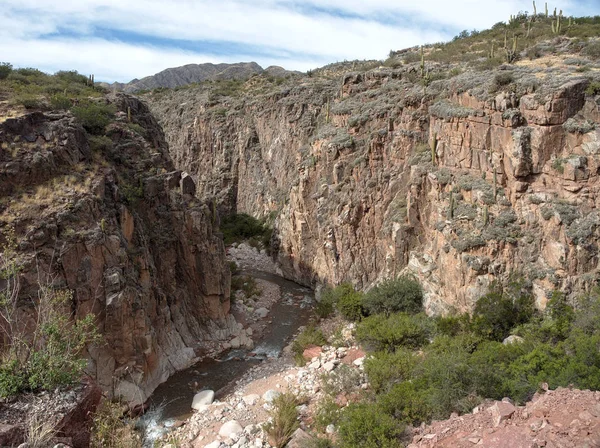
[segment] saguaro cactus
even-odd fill
[[[438,133],[434,132],[433,137],[430,143],[431,151],[431,156],[432,164],[434,164],[435,166],[436,160],[437,138],[437,134]]]
[[[533,2],[533,16],[535,17],[537,14],[537,12],[535,0]]]
[[[453,191],[451,189],[450,194],[450,200],[448,212],[447,217],[448,220],[453,219],[454,213],[455,200],[454,199]]]

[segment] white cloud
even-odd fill
[[[187,63],[248,61],[255,60],[263,66],[275,64],[291,69],[303,70],[337,60],[383,58],[389,50],[447,39],[462,29],[485,28],[520,10],[531,9],[530,1],[510,0],[485,1],[477,0],[435,0],[418,2],[413,0],[218,0],[172,0],[168,2],[156,0],[88,0],[81,2],[62,0],[0,0],[0,58],[19,66],[37,66],[46,70],[72,67],[86,73],[95,73],[98,79],[126,80],[154,73],[162,69]],[[142,41],[129,39],[125,42],[99,38],[97,29],[118,30],[120,36],[146,35],[153,38],[154,46]],[[236,54],[220,54],[207,48],[206,41],[228,43]],[[203,42],[198,51],[184,51],[167,39]],[[342,16],[321,12],[324,10],[343,12]],[[569,0],[564,7],[576,5]]]

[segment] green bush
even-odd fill
[[[260,296],[262,290],[258,286],[255,279],[250,276],[233,276],[231,280],[231,287],[232,291],[242,291],[246,298],[249,299],[254,296]]]
[[[317,429],[321,431],[325,431],[326,427],[331,424],[337,425],[341,414],[341,410],[337,403],[330,397],[326,397],[318,402],[317,408],[315,414],[315,425]]]
[[[224,236],[224,241],[226,245],[228,245],[253,238],[259,238],[265,246],[268,246],[272,231],[264,222],[246,214],[236,214],[224,217],[220,225],[220,229]]]
[[[424,314],[416,315],[411,315],[404,313],[396,313],[389,316],[380,314],[367,317],[363,321],[358,324],[356,331],[356,338],[372,350],[381,351],[385,350],[392,351],[397,347],[417,348],[426,344],[429,337],[433,331],[433,322],[427,318]]]
[[[353,391],[361,385],[361,377],[360,372],[356,369],[343,364],[342,364],[332,372],[323,374],[320,379],[323,391],[330,396],[335,397],[342,393],[349,393]]]
[[[86,131],[93,135],[98,135],[103,134],[107,125],[113,120],[115,112],[114,106],[95,102],[88,101],[72,108],[73,115],[79,120]]]
[[[42,108],[43,104],[42,99],[37,95],[33,94],[29,94],[25,93],[27,94],[22,94],[15,97],[14,102],[22,105],[27,109],[38,109]]]
[[[58,94],[51,96],[50,102],[51,108],[54,110],[66,110],[70,108],[72,104],[71,105],[71,100],[67,97],[63,95],[59,94]]]
[[[90,447],[95,448],[142,448],[142,442],[138,434],[136,434],[132,425],[127,423],[123,418],[123,407],[120,403],[104,400],[97,409],[94,415],[91,431]]]
[[[393,385],[390,391],[378,397],[377,401],[382,410],[386,413],[401,421],[415,426],[430,419],[431,415],[431,411],[425,395],[414,383],[407,381]]]
[[[495,340],[501,340],[509,336],[511,329],[518,325],[526,323],[533,317],[535,311],[534,304],[534,299],[530,292],[511,288],[505,290],[494,286],[490,292],[478,300],[473,313],[472,326],[476,333],[484,337]]]
[[[351,291],[339,298],[336,306],[342,316],[347,319],[353,321],[357,321],[361,319],[364,315],[363,302],[363,293],[355,291]]]
[[[92,151],[104,152],[109,151],[113,146],[113,142],[108,136],[102,135],[99,136],[91,135],[87,138]]]
[[[12,71],[12,65],[9,63],[5,62],[1,62],[0,65],[0,80],[6,79],[11,73]]]
[[[318,317],[322,318],[326,318],[330,316],[333,312],[334,310],[334,306],[332,302],[324,300],[321,300],[316,304],[315,309],[315,313]]]
[[[384,392],[390,389],[393,385],[410,379],[417,361],[412,350],[401,348],[397,348],[395,352],[377,352],[365,359],[364,365],[365,373],[369,381],[370,387],[376,392]]]
[[[586,94],[592,96],[599,95],[600,93],[600,82],[591,82],[587,88],[586,90]]]
[[[339,448],[398,448],[404,446],[402,439],[405,429],[405,425],[384,412],[377,404],[367,403],[359,403],[350,405],[343,410],[340,420],[338,434],[339,432]]]
[[[363,303],[366,310],[371,314],[385,313],[387,315],[394,312],[412,313],[413,314],[421,312],[423,307],[423,295],[421,287],[417,280],[409,276],[402,276],[395,279],[385,281],[370,290],[363,298]]]

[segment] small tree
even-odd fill
[[[0,62],[0,80],[5,79],[9,76],[12,71],[13,67],[10,63],[4,62]]]

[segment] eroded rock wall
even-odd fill
[[[538,305],[542,309],[556,287],[571,295],[587,290],[596,283],[598,258],[598,168],[600,160],[599,100],[584,93],[589,81],[574,74],[553,77],[526,72],[514,89],[488,94],[492,88],[481,74],[484,96],[456,86],[464,83],[479,84],[465,75],[424,88],[414,83],[415,74],[405,70],[381,69],[365,73],[354,73],[333,79],[305,77],[267,94],[252,94],[252,79],[246,95],[215,100],[201,88],[148,97],[151,108],[163,126],[175,165],[192,173],[198,184],[198,196],[213,199],[221,211],[247,212],[257,216],[275,215],[275,240],[279,261],[287,276],[305,283],[339,283],[347,280],[362,288],[409,270],[420,278],[425,290],[429,312],[468,311],[494,280],[504,281],[511,272],[519,272],[531,280]]]
[[[89,349],[90,364],[87,370],[109,394],[120,395],[133,404],[145,401],[151,392],[172,373],[188,366],[200,355],[235,333],[237,325],[229,315],[230,277],[221,236],[215,234],[214,217],[208,206],[193,197],[194,187],[182,172],[174,169],[169,157],[162,131],[143,103],[121,94],[109,101],[118,108],[116,120],[108,127],[106,135],[89,138],[74,118],[66,113],[35,113],[0,123],[0,220],[3,234],[12,226],[19,241],[19,262],[23,267],[21,275],[22,322],[35,319],[34,303],[40,281],[73,291],[72,311],[78,317],[94,312],[102,338],[101,343]],[[127,122],[127,107],[131,112],[136,127]]]

